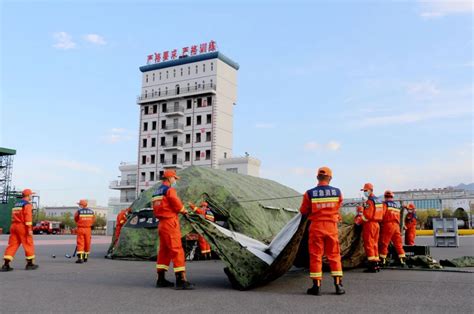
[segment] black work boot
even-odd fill
[[[80,264],[84,263],[83,256],[83,254],[82,253],[78,253],[77,256],[78,258],[76,262],[74,263]]]
[[[368,267],[365,271],[364,269],[364,273],[375,273],[377,272],[376,267],[376,262],[372,261],[369,261],[368,266]]]
[[[402,268],[405,268],[407,266],[406,263],[406,257],[400,257],[400,264]]]
[[[340,277],[336,276],[338,277],[334,277],[334,283],[336,291],[336,294],[339,295],[345,294],[345,291],[342,284],[342,277]]]
[[[375,263],[375,267],[374,265],[376,272],[380,272],[381,266],[380,267],[380,263],[381,262],[377,261]]]
[[[89,254],[87,253],[84,254],[84,260],[83,258],[84,263],[87,263]]]
[[[310,295],[320,296],[321,294],[321,280],[313,280],[313,286],[311,288],[307,289],[307,294]]]
[[[38,268],[39,266],[35,264],[34,264],[32,259],[28,259],[30,260],[27,260],[27,263],[25,267],[25,270],[34,270]]]
[[[13,271],[13,269],[10,265],[10,260],[5,259],[4,261],[4,265],[1,267],[0,271],[3,272]]]
[[[380,266],[382,267],[386,267],[387,265],[387,258],[385,258],[381,257],[380,260]]]
[[[157,288],[173,287],[174,285],[173,283],[165,279],[165,271],[159,271],[158,274],[158,279],[156,285]]]
[[[175,289],[178,290],[192,290],[194,289],[194,285],[186,280],[185,272],[183,271],[184,272],[179,272],[175,274],[176,278],[176,285]]]

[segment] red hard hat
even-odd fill
[[[35,194],[31,189],[24,189],[22,192],[23,197],[29,196]]]
[[[388,190],[386,190],[384,194],[384,197],[387,198],[392,198],[394,197],[394,193],[392,191]]]
[[[87,200],[83,199],[81,199],[77,204],[80,206],[87,207],[88,203]]]
[[[361,191],[372,190],[373,192],[373,188],[374,189],[372,184],[370,183],[365,183],[363,189],[362,187]]]
[[[410,209],[415,209],[416,208],[414,204],[413,203],[409,203],[411,204],[408,204],[407,208]]]
[[[176,175],[176,171],[174,170],[165,170],[163,176],[163,178],[169,178],[173,177],[177,179],[180,179],[180,177]]]
[[[203,202],[202,201],[200,205],[201,207],[206,206],[207,208],[208,204],[208,203],[204,201]]]
[[[322,167],[318,169],[318,175],[326,175],[332,177],[332,170],[330,168],[326,167]]]

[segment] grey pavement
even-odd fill
[[[108,260],[103,257],[108,246],[104,237],[94,237],[94,241],[103,243],[94,245],[89,263],[80,265],[75,264],[73,259],[64,258],[65,253],[71,254],[75,247],[70,236],[35,236],[36,241],[43,244],[37,246],[37,261],[41,268],[35,271],[24,271],[23,250],[18,251],[14,264],[15,272],[0,273],[0,313],[24,312],[47,313],[144,313],[148,312],[163,313],[193,313],[197,312],[226,313],[370,313],[474,313],[473,293],[474,274],[470,273],[388,270],[375,274],[365,274],[360,269],[345,271],[344,285],[348,294],[341,296],[334,296],[332,282],[328,274],[324,275],[322,296],[309,296],[304,293],[311,283],[305,271],[292,271],[268,285],[249,291],[237,291],[232,289],[223,271],[223,262],[216,261],[189,262],[187,266],[190,280],[197,285],[194,291],[176,291],[172,289],[158,289],[154,287],[156,278],[154,263]],[[432,253],[441,254],[440,258],[473,255],[474,237],[462,237],[460,248],[432,248]],[[0,255],[4,252],[7,235],[0,237]],[[417,244],[429,244],[432,239],[418,237]],[[70,240],[71,244],[57,244],[57,239]]]

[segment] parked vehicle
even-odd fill
[[[60,222],[52,221],[39,221],[33,228],[33,233],[36,234],[56,234],[60,233],[61,229],[61,224]]]

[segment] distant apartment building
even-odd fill
[[[72,215],[72,216],[76,213],[79,208],[78,205],[72,205],[70,206],[49,206],[42,208],[46,215],[52,217],[59,217],[64,215],[68,213]],[[88,203],[88,208],[92,209],[95,213],[97,216],[101,216],[105,218],[107,218],[108,212],[108,207],[98,206],[96,201],[94,200],[89,200]]]

